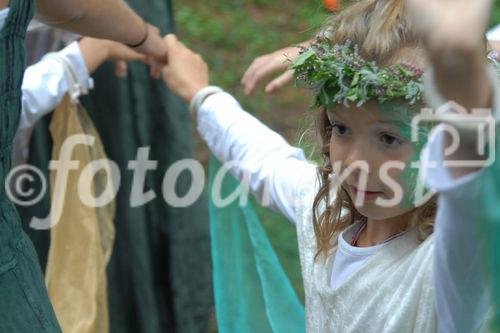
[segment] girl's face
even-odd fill
[[[359,212],[370,219],[381,220],[397,217],[409,211],[414,208],[411,203],[411,190],[414,186],[407,172],[411,160],[415,153],[415,147],[410,140],[408,126],[390,116],[390,112],[381,111],[377,103],[368,103],[361,107],[352,106],[348,108],[339,107],[334,110],[326,111],[331,127],[331,136],[329,149],[331,162],[336,176],[340,176],[341,186],[346,190]]]

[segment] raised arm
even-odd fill
[[[198,131],[214,155],[223,163],[231,163],[231,172],[237,179],[248,184],[251,191],[259,201],[276,209],[292,221],[296,221],[296,201],[298,197],[298,192],[303,185],[310,186],[314,184],[304,184],[304,179],[309,179],[316,171],[315,167],[306,160],[302,150],[291,146],[278,134],[268,128],[255,118],[243,110],[239,104],[232,96],[213,87],[208,87],[208,69],[202,58],[185,47],[170,34],[166,39],[169,62],[163,73],[164,80],[171,89],[187,101],[192,101],[193,116],[196,118]]]
[[[54,0],[37,0],[37,14],[39,19],[49,25],[59,28],[72,31],[87,36],[108,39],[130,45],[136,45],[145,40],[136,50],[154,57],[160,61],[165,59],[166,51],[165,44],[161,42],[161,38],[159,30],[155,27],[145,24],[142,18],[138,15],[122,0],[68,0],[64,1]]]
[[[432,80],[435,85],[435,89],[442,97],[442,101],[454,101],[461,105],[470,113],[476,108],[492,108],[493,87],[491,77],[488,72],[486,53],[487,45],[485,39],[486,28],[490,15],[492,0],[477,0],[473,1],[461,0],[452,1],[442,0],[409,0],[408,4],[416,25],[420,30],[432,69]],[[461,144],[455,152],[446,156],[446,160],[473,160],[478,158],[474,144]],[[448,169],[456,179],[478,169],[455,167]],[[463,132],[462,140],[467,135]]]
[[[484,271],[484,253],[481,248],[480,220],[479,203],[482,184],[486,181],[483,167],[472,168],[465,165],[455,167],[446,165],[445,162],[462,160],[477,161],[478,129],[467,126],[468,121],[456,121],[452,111],[443,118],[444,122],[430,141],[422,161],[428,166],[426,183],[438,192],[438,211],[435,224],[434,276],[439,332],[481,332],[487,329],[487,322],[492,301],[488,278]],[[492,108],[492,115],[498,118],[500,93],[496,79],[487,65],[486,56],[485,30],[491,7],[491,0],[477,0],[470,2],[463,0],[408,0],[409,8],[421,33],[430,61],[431,68],[427,76],[425,92],[431,107],[436,110],[445,102],[452,101],[459,103],[470,114],[474,108]],[[450,147],[451,139],[444,129],[444,125],[452,125],[459,133],[458,147],[451,155],[444,149]]]

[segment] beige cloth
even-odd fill
[[[67,96],[54,112],[50,128],[53,140],[52,160],[58,160],[60,149],[66,138],[76,134],[92,135],[96,140],[92,146],[81,144],[75,146],[71,155],[72,159],[80,162],[79,169],[69,171],[67,187],[62,196],[56,197],[51,193],[53,205],[62,200],[62,215],[60,220],[51,230],[51,242],[46,273],[46,282],[50,298],[63,332],[68,333],[109,332],[106,267],[111,255],[114,238],[114,226],[113,222],[115,210],[114,200],[106,206],[99,208],[92,208],[82,203],[78,194],[78,182],[84,168],[92,161],[106,158],[99,136],[92,122],[81,105],[73,105]],[[93,196],[99,196],[108,180],[109,166],[107,171],[101,170],[91,179],[85,181],[91,184]],[[51,170],[51,188],[54,188],[56,171]]]

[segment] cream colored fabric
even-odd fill
[[[106,158],[99,136],[85,110],[79,104],[73,105],[67,95],[63,102],[54,112],[50,128],[54,143],[52,160],[58,160],[60,149],[66,138],[76,134],[90,134],[96,139],[92,146],[80,144],[75,146],[71,155],[72,159],[80,162],[79,169],[69,171],[67,187],[62,196],[56,198],[52,192],[52,201],[58,201],[63,207],[62,216],[58,223],[51,230],[51,242],[46,273],[46,282],[50,298],[63,332],[68,333],[101,333],[109,331],[106,266],[110,258],[114,239],[114,227],[113,222],[115,210],[114,201],[102,208],[94,208],[84,205],[78,197],[78,182],[83,169],[92,161]],[[93,178],[84,181],[92,184],[92,190],[97,198],[101,193],[110,173],[101,170]],[[54,188],[55,171],[51,171],[51,187]]]
[[[316,244],[312,221],[312,201],[318,187],[311,186],[301,194],[303,204],[298,208],[297,229],[305,293],[307,332],[331,332],[396,333],[415,332],[424,333],[437,331],[437,317],[435,312],[432,270],[432,259],[434,243],[433,234],[422,243],[418,243],[415,231],[410,231],[388,243],[364,264],[360,270],[335,289],[329,287],[330,275],[334,254],[330,255],[326,263],[315,261]],[[313,178],[304,180],[304,184],[313,184],[317,181]]]

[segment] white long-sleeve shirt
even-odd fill
[[[429,170],[426,182],[439,192],[439,207],[435,223],[434,244],[434,288],[436,300],[436,310],[441,332],[475,332],[481,323],[471,318],[483,318],[489,304],[485,289],[486,283],[481,274],[481,264],[478,249],[479,238],[475,219],[477,211],[468,204],[478,197],[478,180],[481,176],[481,171],[458,180],[453,179],[443,166]],[[291,146],[279,135],[268,128],[242,109],[236,100],[226,93],[220,93],[208,97],[201,106],[197,114],[198,130],[216,157],[223,162],[232,161],[242,161],[231,172],[241,181],[245,174],[249,174],[249,187],[259,200],[263,200],[266,185],[269,191],[270,205],[294,222],[297,218],[297,196],[305,180],[314,178],[310,175],[315,173],[315,167],[305,159],[303,152],[299,149]],[[330,272],[330,286],[337,287],[362,267],[367,260],[390,242],[372,247],[359,248],[351,246],[347,241],[352,228],[339,236],[339,244]],[[442,166],[443,156],[442,140],[438,139],[431,143],[430,148],[432,159]]]
[[[492,29],[488,31],[487,35],[487,39],[491,41],[500,41],[500,25],[498,25],[492,28]]]
[[[48,54],[42,60],[26,69],[23,80],[22,87],[22,108],[19,129],[31,127],[42,117],[53,110],[62,100],[64,96],[69,90],[68,82],[65,73],[65,69],[62,62],[53,57]],[[57,55],[69,63],[75,72],[77,79],[83,90],[88,90],[91,85],[90,77],[79,47],[78,42],[73,42],[65,48],[58,52]]]

